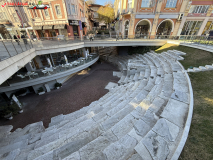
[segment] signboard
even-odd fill
[[[65,25],[63,24],[59,25],[54,25],[54,29],[65,29]]]
[[[79,22],[80,30],[82,30],[82,24],[80,20]]]
[[[42,27],[44,28],[42,29],[52,29],[53,26],[51,25],[47,25]]]
[[[79,25],[79,22],[76,20],[69,20],[69,24],[72,25]]]
[[[33,29],[36,30],[42,30],[42,26],[33,26]]]

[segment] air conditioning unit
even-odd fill
[[[181,21],[183,17],[184,14],[180,14],[178,18],[179,21]]]

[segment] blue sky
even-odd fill
[[[104,5],[104,3],[108,0],[96,0],[96,4]],[[113,4],[114,4],[114,0],[111,0]]]

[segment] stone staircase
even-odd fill
[[[173,158],[174,154],[181,154],[176,152],[180,143],[182,144],[182,136],[185,129],[185,125],[188,115],[190,100],[189,85],[184,71],[178,61],[183,59],[178,52],[173,51],[157,54],[154,52],[150,52],[144,55],[122,56],[122,57],[109,56],[109,61],[118,65],[122,73],[123,73],[117,85],[106,94],[98,100],[93,102],[89,105],[75,112],[65,115],[62,114],[52,118],[48,128],[44,128],[42,122],[31,124],[22,129],[18,129],[11,133],[12,126],[2,126],[0,133],[0,159],[27,160],[95,160],[129,160],[176,159],[179,157]]]

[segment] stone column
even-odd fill
[[[129,27],[128,34],[129,39],[130,38],[134,38],[134,28],[135,18],[135,14],[131,14],[130,17]]]
[[[186,17],[183,17],[178,30],[177,35],[178,36],[180,36],[181,33],[185,22],[186,22]]]
[[[210,17],[205,17],[205,18],[198,32],[197,36],[201,36],[202,33],[206,25],[209,20]]]

